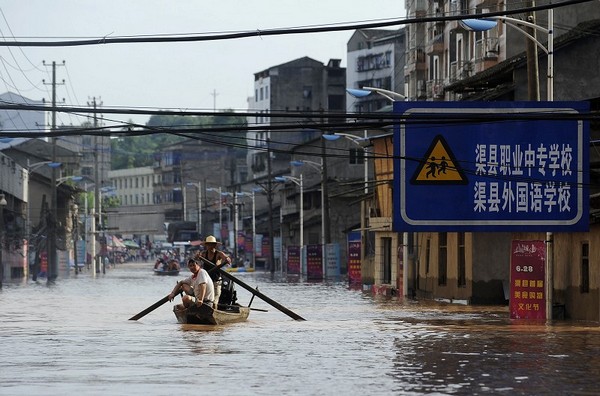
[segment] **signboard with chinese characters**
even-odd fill
[[[362,279],[361,274],[361,236],[360,232],[349,232],[347,239],[348,248],[347,246],[348,256],[348,279],[350,284],[357,284],[361,283]]]
[[[394,231],[461,231],[584,231],[588,229],[589,137],[589,124],[577,116],[589,113],[589,104],[581,102],[394,102],[394,112],[401,120],[394,133]]]
[[[326,276],[329,278],[339,278],[341,270],[340,269],[340,249],[339,244],[336,243],[326,244]]]
[[[307,245],[306,248],[307,272],[307,280],[318,280],[323,279],[323,268],[322,245],[314,244],[316,245]]]
[[[301,274],[300,262],[301,264],[300,255],[300,246],[287,246],[287,274]]]
[[[542,320],[546,318],[545,290],[545,270],[546,250],[544,241],[530,241],[514,240],[511,245],[510,284],[510,295],[509,310],[511,319],[529,319]]]

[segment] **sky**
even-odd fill
[[[346,44],[354,31],[257,37],[206,42],[172,43],[111,44],[80,47],[0,47],[0,92],[12,91],[33,100],[51,101],[51,63],[56,61],[57,99],[67,105],[86,106],[95,99],[99,105],[107,107],[214,110],[228,109],[248,110],[247,98],[253,94],[253,74],[273,66],[306,56],[326,64],[329,59],[342,59],[342,66],[346,66]],[[63,0],[0,0],[0,33],[4,40],[67,40],[122,36],[217,33],[332,24],[371,22],[405,17],[405,0],[378,0],[373,2],[353,0],[219,0],[105,0],[101,1]],[[132,121],[143,125],[149,117],[106,114],[106,118],[119,122]],[[57,125],[79,125],[83,119],[68,115],[58,114]]]

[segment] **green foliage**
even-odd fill
[[[112,160],[112,170],[148,166],[152,166],[156,155],[160,153],[164,147],[184,141],[187,137],[168,132],[172,128],[176,133],[186,134],[186,129],[192,129],[224,126],[233,127],[237,126],[241,127],[245,126],[245,117],[220,115],[211,116],[188,116],[166,115],[152,115],[146,125],[149,129],[156,128],[156,133],[140,136],[125,136],[111,140]],[[237,144],[245,144],[245,134],[235,130],[230,132],[207,132],[207,134],[213,134],[226,142]]]

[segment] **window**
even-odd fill
[[[580,288],[582,293],[589,293],[589,252],[589,242],[584,242],[581,247],[581,284]]]
[[[438,260],[438,286],[447,286],[447,233],[439,233]]]
[[[351,148],[349,151],[349,163],[352,164],[364,164],[365,156],[365,149]]]
[[[465,241],[465,233],[461,231],[458,235],[458,250],[457,248],[458,254],[458,287],[466,287],[466,264]]]

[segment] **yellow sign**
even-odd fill
[[[415,172],[411,180],[411,184],[434,184],[438,185],[445,184],[467,184],[468,181],[461,168],[444,138],[440,134],[434,138],[432,143]]]

